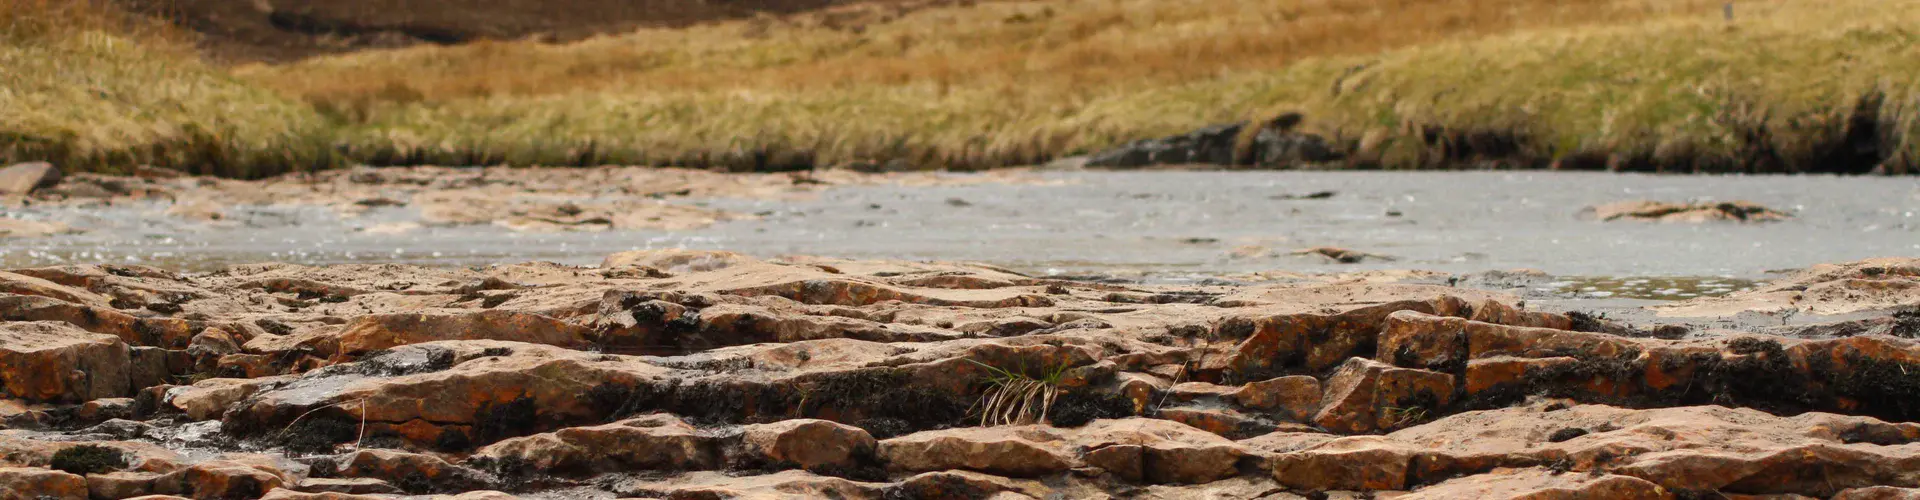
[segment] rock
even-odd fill
[[[182,495],[197,498],[257,498],[288,483],[289,479],[281,473],[263,466],[228,460],[212,460],[191,465],[155,479],[155,489],[157,493]]]
[[[590,394],[616,394],[655,380],[671,372],[632,357],[591,354],[538,344],[483,341],[456,341],[401,346],[351,364],[312,371],[262,389],[226,413],[223,420],[226,431],[244,434],[279,433],[307,412],[319,411],[303,420],[312,425],[335,429],[334,433],[311,435],[338,443],[356,440],[357,429],[364,421],[367,435],[397,437],[423,447],[458,449],[602,418],[620,404],[582,396]]]
[[[33,276],[4,271],[0,271],[0,293],[39,296],[87,306],[104,308],[109,307],[110,299],[87,290],[67,286]]]
[[[1302,117],[1294,113],[1288,113],[1261,124],[1249,142],[1246,155],[1240,154],[1240,140],[1247,122],[1206,126],[1186,134],[1154,139],[1139,140],[1088,156],[1083,166],[1101,168],[1135,168],[1151,166],[1194,165],[1231,166],[1248,164],[1271,168],[1284,168],[1341,159],[1322,136],[1295,131]]]
[[[1845,490],[1834,496],[1831,500],[1913,500],[1920,499],[1920,488],[1900,488],[1884,486],[1872,486],[1874,487],[1857,488]]]
[[[1361,433],[1396,429],[1421,422],[1440,414],[1453,398],[1453,375],[1422,370],[1402,368],[1362,358],[1352,358],[1328,378],[1326,389],[1320,405],[1322,409],[1314,418],[1314,422],[1321,427],[1341,433]]]
[[[0,239],[9,238],[30,238],[72,233],[77,232],[66,224],[52,221],[39,221],[0,217]]]
[[[1072,458],[1065,453],[1065,438],[1049,427],[1041,426],[1021,426],[1017,427],[965,428],[921,432],[879,441],[879,455],[894,469],[906,472],[941,471],[959,469],[1013,477],[1034,477],[1067,470],[1073,466]]]
[[[1299,114],[1287,113],[1270,120],[1254,137],[1252,143],[1253,163],[1258,166],[1272,168],[1293,168],[1308,164],[1324,163],[1341,159],[1343,155],[1332,148],[1324,138],[1318,135],[1298,132],[1294,130],[1302,118]]]
[[[1175,401],[1185,402],[1203,399],[1219,399],[1235,392],[1237,388],[1202,382],[1187,382],[1172,386],[1168,391],[1170,398]]]
[[[92,498],[112,498],[116,499],[136,497],[153,494],[157,482],[161,475],[147,472],[107,472],[88,474],[86,480]]]
[[[1217,435],[1177,423],[1156,419],[1130,418],[1115,420],[1100,420],[1074,431],[1073,443],[1087,450],[1082,457],[1086,463],[1106,470],[1130,481],[1156,483],[1200,484],[1222,479],[1237,473],[1236,465],[1246,451],[1233,442]]]
[[[801,471],[782,471],[773,474],[741,476],[715,472],[694,472],[663,480],[632,480],[616,483],[612,488],[616,495],[631,497],[680,499],[730,498],[750,499],[765,498],[772,499],[787,498],[882,499],[882,484],[858,482]]]
[[[87,498],[89,494],[87,480],[81,476],[53,470],[27,467],[0,467],[0,494],[0,498],[15,499],[37,499],[42,498],[75,499]]]
[[[1881,446],[1870,442],[1904,443],[1920,437],[1920,425],[1888,423],[1868,418],[1813,413],[1781,418],[1753,410],[1709,406],[1642,410],[1595,405],[1568,406],[1563,402],[1545,402],[1526,406],[1463,413],[1382,436],[1344,437],[1267,457],[1275,479],[1287,487],[1306,490],[1359,489],[1397,490],[1450,478],[1487,473],[1501,467],[1552,467],[1583,475],[1594,470],[1646,480],[1672,491],[1735,491],[1751,494],[1800,494],[1825,498],[1849,488],[1877,485],[1913,486],[1913,480],[1891,471],[1920,459],[1907,445]],[[1788,474],[1785,470],[1819,470],[1817,475]]]
[[[1560,473],[1540,468],[1522,469],[1496,469],[1487,473],[1448,480],[1395,498],[1407,500],[1433,500],[1467,498],[1489,499],[1598,498],[1632,500],[1664,500],[1673,498],[1672,494],[1654,483],[1634,477],[1606,474],[1601,475]]]
[[[1323,257],[1333,262],[1348,264],[1359,263],[1369,260],[1391,261],[1396,259],[1389,256],[1333,247],[1316,247],[1304,249],[1293,251],[1292,255],[1311,255]]]
[[[721,463],[715,440],[672,415],[650,415],[598,426],[569,428],[554,432],[505,440],[480,449],[474,456],[483,462],[525,464],[535,470],[564,475],[583,475],[595,473],[646,470],[689,470],[712,469]]]
[[[175,169],[146,165],[136,166],[133,176],[148,179],[174,179],[188,176],[185,173]]]
[[[1187,425],[1231,439],[1246,438],[1270,432],[1276,428],[1271,423],[1259,418],[1229,409],[1200,406],[1161,408],[1156,414],[1161,418]]]
[[[362,495],[331,492],[303,492],[285,488],[279,488],[269,492],[259,500],[389,500],[395,497],[383,495],[378,496],[372,495]],[[444,498],[454,498],[447,496],[436,496],[435,499]]]
[[[1639,200],[1613,203],[1589,207],[1583,210],[1582,215],[1602,221],[1624,220],[1658,222],[1686,222],[1693,223],[1722,221],[1745,222],[1770,222],[1783,220],[1792,217],[1788,214],[1746,201],[1675,203]]]
[[[1244,407],[1272,412],[1290,421],[1297,422],[1306,422],[1318,412],[1322,394],[1319,381],[1311,376],[1297,375],[1247,383],[1227,396],[1237,404]]]
[[[11,165],[5,168],[0,168],[0,196],[25,195],[37,189],[54,186],[62,179],[62,172],[51,164],[44,162],[31,162]]]
[[[353,452],[336,458],[331,464],[333,474],[345,478],[377,479],[389,484],[400,485],[415,489],[473,489],[486,483],[482,473],[470,468],[453,464],[434,456],[395,450],[367,449]]]
[[[0,387],[7,396],[32,401],[61,402],[81,402],[94,399],[122,397],[131,394],[128,375],[129,357],[127,346],[112,335],[92,334],[63,323],[49,322],[0,322]]]
[[[200,421],[219,418],[230,408],[260,391],[274,386],[284,381],[270,378],[262,379],[238,379],[217,378],[199,381],[188,387],[177,387],[166,390],[165,403],[174,409],[181,411],[190,419]]]
[[[1085,163],[1086,167],[1107,168],[1134,168],[1159,165],[1184,165],[1191,164],[1234,165],[1236,144],[1244,124],[1223,124],[1205,127],[1187,134],[1155,139],[1140,140],[1112,149],[1090,155]]]
[[[77,421],[91,424],[114,419],[124,419],[133,417],[133,408],[136,401],[132,398],[106,398],[89,401],[74,410],[73,417]]]
[[[1338,193],[1334,191],[1315,191],[1307,193],[1293,193],[1270,196],[1269,199],[1284,200],[1314,200],[1331,199]]]
[[[338,479],[334,478],[308,478],[300,481],[294,489],[305,493],[334,493],[356,495],[387,494],[404,494],[405,492],[382,480],[371,478]]]
[[[1920,306],[1920,258],[1877,258],[1841,264],[1822,264],[1794,273],[1787,278],[1770,282],[1754,288],[1716,297],[1705,297],[1652,306],[1662,317],[1723,317],[1749,311],[1768,313],[1806,313],[1824,315],[1836,315],[1873,310]]]
[[[742,437],[747,453],[757,459],[777,463],[790,463],[801,469],[814,470],[821,468],[849,468],[857,466],[862,459],[874,455],[878,442],[865,430],[828,421],[811,419],[794,419],[774,423],[749,425],[744,428]]]
[[[750,257],[732,252],[721,251],[672,249],[670,250],[639,250],[615,253],[605,258],[600,267],[604,269],[611,269],[629,266],[649,267],[672,273],[707,272],[759,261]]]
[[[190,325],[184,320],[160,318],[140,318],[111,309],[91,307],[44,297],[25,295],[0,295],[0,320],[20,322],[31,321],[57,321],[69,324],[90,332],[113,335],[130,345],[169,347],[184,347],[191,336]]]
[[[347,325],[339,337],[340,355],[350,357],[397,346],[445,340],[510,340],[576,348],[583,348],[592,344],[591,332],[571,324],[540,315],[500,310],[486,310],[472,313],[421,314],[393,314],[364,316]]]

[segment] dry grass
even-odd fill
[[[297,167],[324,166],[331,158],[319,144],[327,125],[309,106],[232,77],[223,70],[198,62],[188,37],[156,22],[123,15],[100,0],[0,0],[0,160],[51,160],[77,170],[116,170],[140,164],[175,166],[198,172],[240,176],[265,174]]]
[[[365,52],[289,65],[237,67],[238,82],[164,49],[120,45],[92,52],[70,48],[88,37],[36,35],[38,42],[9,41],[2,54],[69,46],[20,76],[0,76],[7,90],[23,89],[57,108],[86,109],[23,126],[0,124],[0,134],[28,133],[82,157],[172,141],[198,136],[195,148],[237,166],[265,156],[267,169],[330,164],[338,154],[369,163],[512,164],[666,164],[774,168],[903,160],[923,168],[974,168],[1031,163],[1219,122],[1302,110],[1311,129],[1356,152],[1351,167],[1434,168],[1496,164],[1703,170],[1804,171],[1857,164],[1850,136],[1874,136],[1872,156],[1899,171],[1913,162],[1916,89],[1904,76],[1920,68],[1909,27],[1920,21],[1915,0],[1741,0],[1736,22],[1722,20],[1719,0],[1045,0],[951,5],[930,8],[868,7],[796,17],[644,31],[562,45],[508,42]],[[131,108],[58,82],[83,73],[132,96]],[[140,82],[187,82],[158,97]]]
[[[1251,100],[1260,88],[1219,89],[1209,83],[1252,73],[1270,73],[1307,58],[1374,53],[1384,49],[1538,28],[1633,22],[1706,11],[1710,1],[1578,0],[1330,0],[1278,3],[1256,0],[1058,0],[1042,2],[996,2],[899,12],[885,8],[784,21],[760,20],[673,30],[651,30],[571,44],[497,43],[362,53],[293,65],[244,68],[245,77],[305,98],[350,126],[344,135],[359,157],[378,162],[624,163],[770,166],[900,159],[925,167],[969,168],[1028,163],[1246,115],[1266,106]]]

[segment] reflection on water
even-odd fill
[[[1562,277],[1541,287],[1537,287],[1535,291],[1582,298],[1608,298],[1666,300],[1682,300],[1705,296],[1717,296],[1753,288],[1758,283],[1753,280],[1739,279],[1728,277]]]

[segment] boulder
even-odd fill
[[[89,333],[64,323],[52,322],[0,322],[0,388],[7,397],[49,402],[82,402],[95,399],[124,397],[131,394],[129,378],[129,355],[127,346],[115,336]]]
[[[63,176],[61,170],[49,163],[43,162],[31,162],[11,165],[5,168],[0,168],[0,196],[24,195],[40,188],[50,187],[58,184]]]
[[[1206,483],[1236,475],[1238,460],[1247,453],[1244,449],[1233,442],[1212,433],[1174,422],[1158,419],[1130,418],[1113,420],[1099,420],[1074,431],[1072,439],[1076,446],[1086,450],[1082,456],[1083,461],[1133,482],[1189,484]]]
[[[1073,466],[1074,460],[1066,452],[1066,440],[1056,429],[1044,426],[1016,426],[1018,427],[964,428],[920,432],[879,441],[879,455],[894,469],[905,472],[920,472],[954,470],[968,470],[1013,477],[1035,477],[1067,470]]]
[[[1654,483],[1640,478],[1610,474],[1572,474],[1552,471],[1542,468],[1521,469],[1496,469],[1487,473],[1453,479],[1419,489],[1409,494],[1395,497],[1400,500],[1437,500],[1471,498],[1482,499],[1548,499],[1555,498],[1576,499],[1583,498],[1633,500],[1669,500],[1674,495]]]
[[[68,499],[81,499],[89,497],[88,481],[81,476],[64,472],[40,468],[26,467],[0,467],[0,498],[11,499],[36,499],[45,498]]]
[[[363,316],[348,324],[339,336],[340,355],[351,357],[397,346],[445,340],[507,340],[551,345],[573,348],[583,348],[592,344],[592,332],[584,328],[541,315],[501,310],[486,310],[472,313],[418,313],[386,314]]]
[[[1310,376],[1296,375],[1247,383],[1226,396],[1242,407],[1269,412],[1293,422],[1307,422],[1317,413],[1322,396],[1320,381]]]
[[[332,474],[344,478],[376,479],[391,484],[414,488],[470,489],[486,483],[483,474],[477,470],[453,464],[432,455],[384,449],[364,449],[337,457],[331,462]]]
[[[1319,413],[1315,415],[1314,422],[1321,427],[1340,433],[1363,433],[1396,429],[1422,422],[1440,414],[1453,399],[1453,375],[1423,370],[1402,368],[1363,358],[1352,358],[1328,378]]]
[[[246,498],[257,498],[290,482],[290,478],[283,472],[258,464],[227,460],[209,460],[163,475],[155,480],[155,493],[180,495],[203,499]]]
[[[865,430],[829,421],[812,419],[792,419],[773,423],[749,425],[743,429],[742,441],[747,454],[759,460],[776,463],[789,463],[799,468],[810,470],[822,468],[850,468],[858,465],[861,460],[874,455],[878,442]]]
[[[598,426],[569,428],[553,432],[505,440],[482,448],[473,455],[478,463],[501,464],[523,464],[533,470],[566,475],[652,470],[690,470],[711,469],[720,465],[720,454],[715,439],[671,415],[655,414]]]

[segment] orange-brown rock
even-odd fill
[[[445,340],[507,340],[552,345],[580,349],[592,344],[591,333],[583,328],[544,316],[500,310],[487,310],[470,313],[434,314],[396,314],[364,316],[347,325],[339,337],[339,348],[342,355],[353,356],[397,346]]]
[[[152,494],[155,490],[155,485],[162,475],[148,472],[97,472],[86,475],[86,480],[92,498],[128,498]]]
[[[378,479],[390,484],[423,484],[430,487],[467,489],[484,482],[480,472],[430,455],[383,449],[365,449],[339,456],[324,466],[333,475],[345,478],[357,478]]]
[[[873,456],[878,444],[866,430],[824,420],[806,419],[795,419],[771,423],[745,426],[741,437],[746,453],[755,459],[776,463],[790,463],[799,468],[812,470],[824,467],[843,468],[855,467],[864,458]]]
[[[1363,358],[1352,358],[1328,378],[1319,411],[1313,421],[1322,428],[1343,433],[1362,433],[1396,429],[1421,422],[1441,413],[1452,400],[1454,377],[1448,374],[1398,367]]]
[[[1463,413],[1382,436],[1344,437],[1266,457],[1277,481],[1296,489],[1405,489],[1452,477],[1484,473],[1502,467],[1553,467],[1579,472],[1598,470],[1647,480],[1670,490],[1719,491],[1753,494],[1792,493],[1826,497],[1848,488],[1887,484],[1911,486],[1894,471],[1920,459],[1908,445],[1886,446],[1868,443],[1910,443],[1920,436],[1920,425],[1888,423],[1868,418],[1812,413],[1790,418],[1771,416],[1754,410],[1705,407],[1634,410],[1598,405],[1567,406],[1557,402],[1494,410]],[[1787,472],[1795,470],[1821,470],[1815,477]]]
[[[1131,418],[1097,421],[1074,431],[1073,442],[1086,450],[1083,456],[1085,462],[1131,481],[1155,483],[1177,483],[1192,484],[1207,483],[1234,475],[1238,461],[1245,454],[1244,450],[1233,442],[1217,435],[1177,423],[1155,419]]]
[[[655,414],[598,426],[570,428],[548,433],[509,439],[481,448],[473,457],[494,463],[508,462],[526,464],[535,470],[561,474],[654,470],[697,470],[717,468],[721,459],[715,439],[671,415]]]
[[[767,499],[793,498],[884,499],[886,484],[860,482],[836,477],[822,476],[804,471],[790,470],[768,474],[743,477],[716,472],[694,472],[663,480],[628,481],[617,484],[613,489],[622,496],[644,498],[694,499],[709,498]]]
[[[129,369],[129,352],[127,346],[114,336],[89,333],[64,322],[0,322],[0,396],[36,401],[81,402],[94,399],[122,397],[130,394]]]
[[[1911,500],[1920,499],[1920,488],[1901,488],[1885,486],[1875,486],[1845,490],[1834,496],[1831,500]]]
[[[1635,477],[1607,474],[1594,475],[1556,472],[1541,468],[1497,469],[1486,473],[1445,481],[1395,498],[1410,500],[1434,500],[1471,498],[1492,500],[1499,499],[1574,499],[1665,500],[1675,498],[1674,494],[1649,481]]]
[[[45,498],[74,499],[87,498],[88,494],[87,482],[83,477],[69,473],[39,468],[17,467],[0,467],[0,499],[11,500],[35,500]]]
[[[891,468],[906,472],[968,470],[1012,477],[1032,477],[1065,471],[1074,465],[1073,458],[1068,454],[1066,437],[1060,432],[1046,426],[1018,426],[1020,427],[964,428],[921,432],[879,441],[879,454]]]
[[[155,479],[154,488],[155,493],[179,495],[202,499],[239,498],[255,498],[289,483],[291,478],[277,469],[256,463],[227,460],[211,460],[194,464]]]
[[[1235,403],[1244,407],[1271,412],[1289,421],[1296,422],[1307,422],[1317,413],[1322,396],[1320,381],[1310,376],[1297,375],[1247,383],[1228,395]]]

